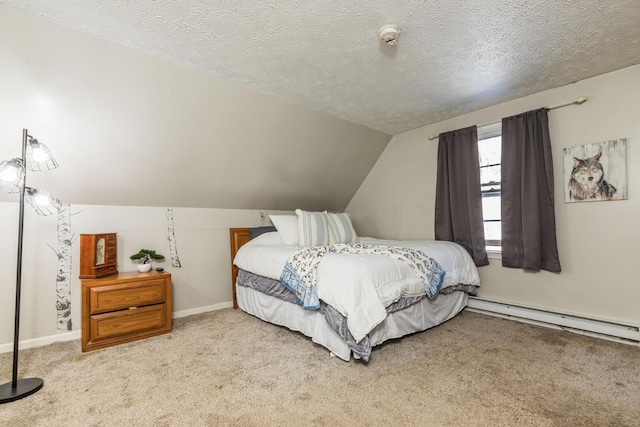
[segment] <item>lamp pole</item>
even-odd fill
[[[43,380],[39,378],[29,378],[18,380],[18,360],[20,309],[21,281],[22,271],[23,230],[24,222],[25,187],[26,179],[26,152],[28,133],[26,129],[23,129],[22,160],[22,166],[24,169],[24,176],[20,186],[19,216],[17,258],[16,289],[15,299],[14,332],[13,359],[13,366],[12,379],[11,383],[7,383],[0,385],[0,404],[11,402],[33,394],[42,388],[44,384]]]

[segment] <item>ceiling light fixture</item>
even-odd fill
[[[397,40],[399,32],[398,26],[394,24],[389,24],[381,27],[379,30],[378,36],[381,42],[383,42],[388,45],[394,46],[397,44]]]

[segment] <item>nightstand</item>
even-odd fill
[[[131,272],[121,273],[97,279],[86,279],[82,281],[82,348],[83,352],[170,332],[172,328],[172,308],[171,273],[151,271],[147,273]]]

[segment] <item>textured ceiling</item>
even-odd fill
[[[67,27],[85,31],[107,40],[177,63],[207,71],[225,79],[391,134],[395,134],[505,101],[640,63],[640,0],[445,0],[419,1],[412,0],[334,1],[281,0],[277,1],[137,0],[0,0],[4,4],[44,17]],[[397,46],[382,45],[376,37],[379,27],[390,22],[401,27]]]

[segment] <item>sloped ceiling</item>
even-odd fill
[[[505,1],[501,0],[382,0],[363,2],[355,0],[311,2],[306,0],[234,1],[185,0],[101,1],[2,0],[7,4],[56,22],[177,63],[193,67],[253,89],[280,97],[389,134],[395,134],[492,105],[640,63],[640,2],[636,0],[582,0],[578,1],[534,0]],[[400,26],[399,44],[394,47],[381,44],[376,35],[380,26],[391,23]]]
[[[297,209],[342,211],[367,175],[391,138],[388,134],[267,94],[256,91],[205,72],[166,61],[0,5],[0,160],[19,157],[22,128],[48,146],[60,165],[56,170],[28,174],[27,185],[47,189],[65,203],[128,206],[156,206],[288,210]],[[0,193],[0,201],[17,201],[16,195]]]
[[[474,0],[392,1],[283,1],[132,0],[96,1],[0,0],[0,160],[18,156],[21,128],[27,128],[53,151],[61,167],[52,172],[30,175],[28,185],[46,187],[65,203],[152,206],[173,206],[287,210],[298,208],[343,211],[393,135],[495,104],[640,63],[640,5],[637,0],[531,1]],[[400,27],[398,46],[388,46],[377,39],[378,28],[392,22]]]

